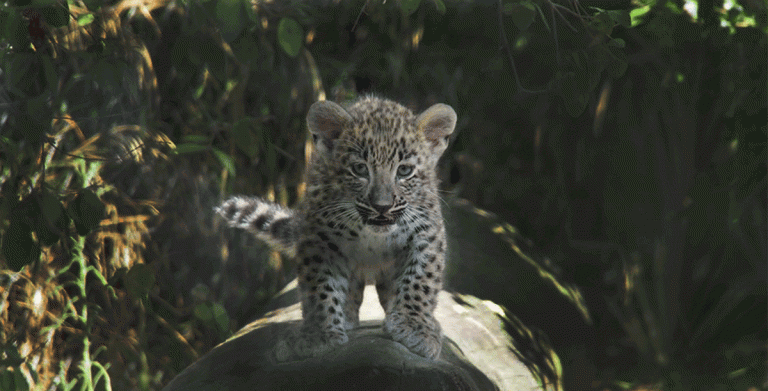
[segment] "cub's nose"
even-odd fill
[[[384,214],[390,210],[392,208],[393,204],[388,202],[389,203],[379,203],[371,202],[370,204],[372,208],[378,212],[380,214]]]

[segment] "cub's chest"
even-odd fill
[[[367,274],[366,272],[377,272],[392,268],[398,258],[402,256],[405,252],[405,241],[400,235],[394,234],[377,234],[363,231],[361,235],[353,240],[344,241],[341,245],[341,249],[347,257],[353,269],[357,269]]]

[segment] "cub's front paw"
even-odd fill
[[[431,314],[410,315],[399,313],[393,313],[387,315],[384,326],[386,332],[390,334],[393,339],[408,348],[411,352],[430,359],[438,359],[442,345],[442,338],[440,326]]]
[[[275,354],[278,361],[287,361],[291,359],[298,359],[318,356],[332,349],[336,346],[346,343],[349,339],[345,332],[333,330],[328,331],[308,330],[303,328],[290,330],[285,337],[279,340],[275,347]]]

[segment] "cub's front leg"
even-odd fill
[[[442,335],[440,326],[433,314],[436,306],[437,296],[442,286],[442,273],[444,261],[443,240],[432,237],[432,242],[427,239],[416,243],[415,248],[402,267],[397,271],[393,283],[387,290],[388,298],[384,300],[387,304],[384,328],[392,337],[413,352],[426,358],[438,359],[442,345]]]
[[[349,290],[349,272],[342,261],[332,257],[340,254],[331,254],[321,245],[313,246],[311,241],[309,246],[299,246],[299,258],[298,277],[303,319],[300,327],[283,342],[277,345],[277,359],[283,361],[294,355],[301,357],[308,357],[320,355],[337,345],[343,344],[348,341],[346,330],[354,320],[348,319],[345,313],[345,306]]]

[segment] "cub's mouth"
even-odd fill
[[[378,217],[364,219],[365,224],[376,226],[386,226],[391,225],[395,223],[395,219],[389,218],[382,216],[376,216]]]

